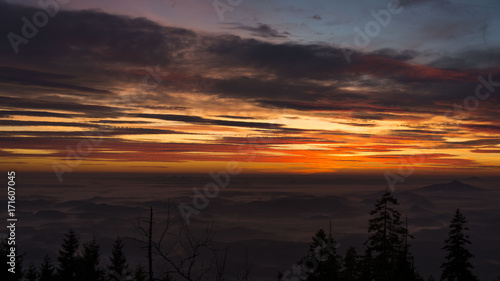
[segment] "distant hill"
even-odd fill
[[[468,184],[466,184],[458,180],[453,180],[452,182],[446,183],[435,184],[424,187],[415,190],[422,191],[429,191],[456,192],[472,192],[483,191],[485,190]]]

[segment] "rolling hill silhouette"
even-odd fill
[[[474,192],[483,191],[485,190],[468,184],[466,184],[458,180],[453,180],[453,181],[446,183],[435,184],[427,186],[417,189],[415,190],[422,191],[429,191],[434,192],[432,191],[451,192]]]

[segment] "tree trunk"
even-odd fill
[[[152,232],[153,214],[153,210],[151,206],[150,208],[150,213],[149,226],[148,245],[148,256],[149,276],[149,281],[153,281],[153,277],[152,258]]]

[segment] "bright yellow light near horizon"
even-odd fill
[[[284,150],[323,150],[327,151],[331,149],[327,146],[331,146],[333,144],[320,144],[304,143],[302,144],[269,144],[273,149]]]
[[[352,85],[354,86],[350,86],[340,87],[337,89],[351,92],[355,92],[357,94],[370,93],[377,92],[377,89],[372,87],[366,86],[360,86]]]
[[[500,167],[500,153],[482,153],[472,152],[470,148],[466,148],[468,149],[458,149],[456,150],[458,155],[463,158],[471,159],[472,160],[477,161],[485,165],[488,165]],[[490,150],[493,148],[486,148],[483,150]],[[500,147],[497,148],[500,150]]]
[[[75,119],[79,120],[84,119],[89,119],[87,116],[73,112],[67,113],[69,112],[56,112],[48,111],[45,113],[53,113],[70,114],[75,116],[67,117],[63,117],[45,116],[39,117],[41,116],[30,116],[19,114],[21,115],[15,115],[13,119],[8,119],[6,120],[27,121],[37,121],[58,122],[68,122],[68,120],[75,122]]]
[[[316,130],[333,129],[334,124],[319,118],[302,117],[298,119],[291,119],[275,118],[266,120],[271,123],[276,123],[284,125],[284,127],[289,128],[295,128],[307,130]]]
[[[158,134],[154,135],[147,134],[143,135],[121,135],[120,138],[131,141],[148,142],[172,143],[192,143],[193,141],[201,143],[205,143],[208,141],[214,141],[218,139],[218,136],[205,135],[199,134],[201,135],[191,134]]]
[[[447,142],[451,142],[451,143],[455,142],[459,142],[472,141],[476,140],[477,138],[458,137],[444,137],[445,141]]]
[[[347,134],[353,133],[370,134],[375,134],[380,133],[388,129],[392,125],[397,123],[395,122],[388,122],[380,121],[374,122],[375,126],[356,126],[356,123],[363,124],[366,123],[354,122],[349,119],[342,119],[338,118],[332,119],[328,119],[324,117],[312,117],[302,116],[301,118],[295,119],[286,119],[282,118],[278,119],[271,119],[267,121],[274,122],[284,124],[286,128],[295,128],[307,130],[322,130],[343,131]],[[352,124],[344,124],[342,123],[354,123]]]
[[[60,152],[57,150],[38,149],[0,149],[0,150],[8,152],[15,154],[25,155],[29,154],[46,155]]]
[[[12,127],[4,127],[7,128],[5,129],[10,131],[14,134],[16,134],[16,132],[20,132],[24,131],[29,132],[38,132],[40,131],[45,132],[84,132],[89,131],[88,128],[83,128],[76,126],[14,126]],[[82,133],[82,137],[83,136],[85,135]]]

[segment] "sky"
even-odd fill
[[[0,1],[0,95],[0,166],[8,170],[56,172],[126,172],[203,173],[226,169],[228,163],[235,162],[249,173],[377,173],[409,167],[421,173],[498,175],[500,164],[500,110],[498,106],[500,89],[500,4],[496,1],[442,1],[438,0],[372,1],[322,1],[176,0],[118,1],[44,0],[46,12],[37,1]]]

